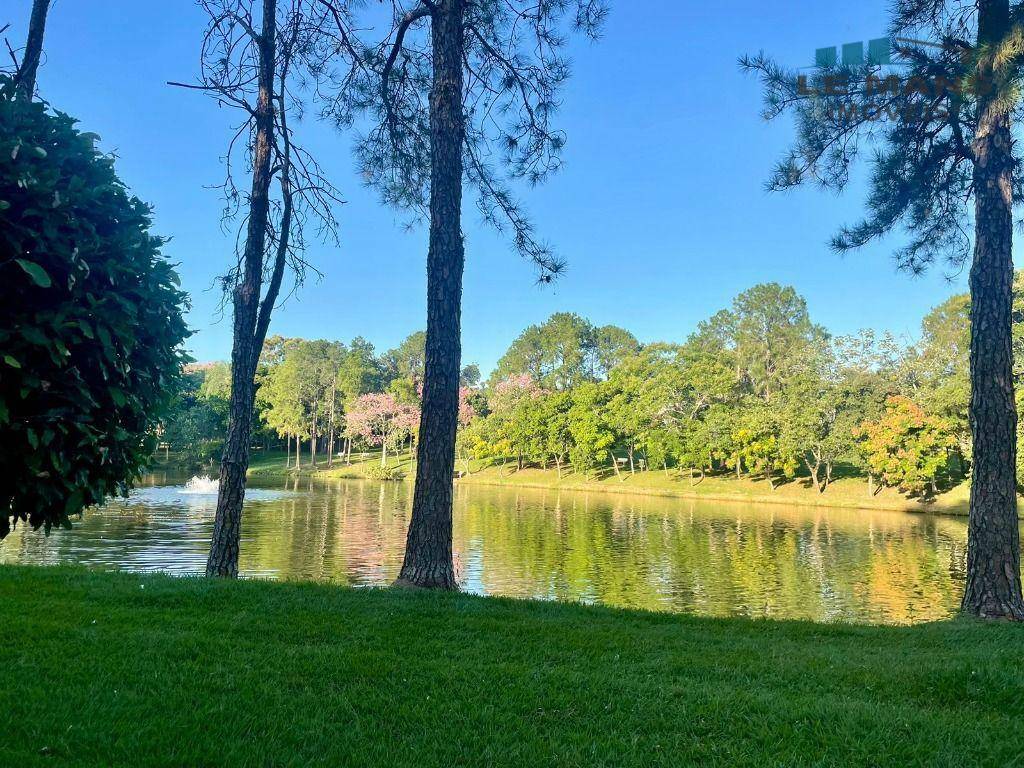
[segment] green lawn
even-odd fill
[[[291,766],[593,766],[778,765],[951,766],[1020,764],[1024,757],[1024,627],[956,621],[908,629],[704,619],[497,599],[249,581],[233,583],[93,572],[69,568],[2,567],[0,571],[0,711],[4,712],[0,765]]]
[[[353,452],[351,464],[346,464],[343,459],[336,458],[329,469],[326,456],[318,456],[317,468],[313,468],[307,452],[303,454],[299,473],[304,476],[312,476],[324,479],[358,479],[366,477],[366,469],[380,466],[380,451],[372,452]],[[250,460],[249,476],[277,477],[296,474],[296,469],[285,467],[286,453],[277,451],[261,451],[252,453]],[[408,477],[415,473],[414,459],[407,451],[396,455],[390,454],[387,461],[388,467],[398,467]]]

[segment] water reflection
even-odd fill
[[[683,501],[655,498],[458,486],[455,509],[455,546],[460,582],[469,592],[584,601],[618,606],[717,615],[737,615],[900,623],[934,620],[952,615],[959,602],[964,576],[966,523],[963,519],[881,512],[808,509]],[[410,485],[343,481],[284,480],[255,488],[248,494],[244,519],[241,568],[247,576],[335,581],[352,585],[390,584],[399,571],[411,500]],[[212,524],[215,496],[180,493],[180,477],[153,477],[132,498],[89,513],[72,531],[45,536],[20,529],[0,546],[0,562],[74,563],[189,574],[203,570]]]

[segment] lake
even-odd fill
[[[956,612],[963,589],[967,519],[904,513],[707,502],[651,497],[461,485],[456,488],[454,542],[459,580],[465,590],[480,594],[564,600],[713,616],[742,616],[904,624],[942,619]],[[241,568],[246,576],[328,581],[355,586],[388,585],[400,568],[411,503],[411,484],[305,480],[253,481],[244,512]],[[29,564],[80,563],[92,566],[187,574],[203,570],[216,502],[212,495],[182,493],[183,477],[153,476],[128,499],[88,512],[72,531],[57,531],[48,537],[21,527],[0,545],[0,562]]]

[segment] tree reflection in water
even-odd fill
[[[467,591],[508,596],[584,601],[622,607],[712,615],[902,623],[936,620],[952,615],[958,606],[964,578],[966,520],[904,513],[729,504],[634,496],[458,486],[455,507],[455,548],[460,582]],[[356,586],[389,585],[400,568],[410,505],[410,486],[406,483],[379,484],[357,481],[322,482],[292,479],[261,487],[288,493],[254,495],[245,505],[241,569],[248,576],[333,581]],[[77,562],[98,566],[186,573],[203,570],[214,508],[192,499],[190,504],[144,490],[139,497],[92,511],[71,532],[59,531],[48,537],[21,528],[0,546],[0,562],[44,563]],[[153,487],[174,483],[174,477],[153,478]]]

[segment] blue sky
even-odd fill
[[[798,0],[720,4],[693,0],[621,0],[613,5],[603,41],[572,45],[574,75],[565,92],[559,123],[568,133],[564,170],[544,187],[529,191],[524,199],[540,233],[569,261],[569,271],[553,286],[537,286],[533,271],[466,206],[467,263],[463,315],[464,362],[477,362],[487,372],[521,329],[557,311],[574,311],[599,324],[622,324],[644,341],[684,339],[700,320],[728,305],[734,295],[760,281],[789,283],[807,298],[813,318],[838,334],[866,327],[914,335],[926,310],[966,284],[966,274],[948,283],[941,269],[921,279],[896,272],[890,257],[896,241],[877,244],[851,256],[835,257],[825,245],[838,224],[857,217],[862,199],[855,188],[841,198],[809,188],[785,195],[767,194],[762,183],[789,140],[790,126],[761,122],[759,84],[737,70],[736,57],[763,49],[790,66],[810,65],[816,48],[879,37],[886,32],[886,0],[855,5]],[[194,77],[204,17],[191,2],[56,1],[47,27],[46,58],[38,79],[43,97],[75,116],[119,156],[119,173],[138,195],[156,207],[156,231],[173,238],[166,248],[193,299],[191,352],[200,360],[226,359],[230,349],[230,320],[217,320],[218,294],[212,283],[230,261],[232,240],[221,232],[217,193],[206,188],[223,177],[220,161],[234,116],[198,95],[163,84]],[[325,273],[320,283],[308,283],[278,311],[270,332],[312,338],[366,337],[383,351],[425,324],[425,229],[405,231],[402,216],[380,206],[373,192],[360,187],[346,137],[311,120],[298,128],[306,144],[317,153],[348,202],[339,211],[342,247],[313,246],[307,258]],[[0,13],[12,42],[22,41],[31,2],[18,0]]]

